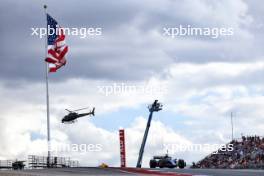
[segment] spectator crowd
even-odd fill
[[[264,137],[254,136],[242,136],[242,139],[237,140],[233,140],[229,143],[226,145],[231,144],[233,144],[233,150],[231,151],[224,151],[218,150],[217,154],[211,154],[206,157],[200,161],[196,163],[193,163],[193,168],[221,168],[242,169],[264,169]]]

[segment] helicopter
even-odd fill
[[[69,114],[63,117],[62,121],[60,122],[65,123],[74,123],[77,119],[78,118],[85,116],[90,115],[94,116],[95,114],[94,115],[95,111],[95,108],[93,108],[90,112],[86,113],[82,113],[80,114],[76,112],[82,110],[87,109],[89,108],[87,108],[83,108],[81,109],[73,110],[73,111],[68,109],[64,109],[69,112]]]

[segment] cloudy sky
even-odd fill
[[[55,73],[49,75],[50,87],[51,135],[53,142],[57,144],[100,144],[102,151],[86,151],[54,152],[53,155],[69,156],[80,161],[82,165],[96,166],[103,162],[113,166],[119,166],[119,148],[118,129],[123,127],[126,131],[127,159],[129,166],[135,166],[148,115],[147,105],[158,99],[164,104],[163,110],[154,114],[142,166],[147,166],[151,156],[166,153],[166,144],[225,144],[231,140],[230,112],[234,112],[234,137],[239,139],[243,135],[263,135],[264,123],[264,100],[263,96],[264,54],[263,46],[264,42],[264,6],[261,0],[244,1],[240,0],[196,0],[148,0],[138,1],[132,0],[112,1],[106,0],[94,1],[69,0],[67,1],[1,0],[0,13],[1,24],[0,29],[1,44],[0,51],[0,92],[1,96],[0,109],[0,159],[25,159],[29,154],[46,155],[46,115],[45,82],[45,39],[31,35],[31,28],[40,28],[46,25],[43,4],[48,4],[48,13],[58,21],[61,26],[72,28],[102,28],[102,35],[83,38],[71,35],[66,37],[69,50],[67,57],[67,65]],[[233,35],[214,37],[197,35],[172,37],[164,35],[164,28],[176,28],[181,25],[202,28],[233,28]],[[64,125],[59,122],[66,113],[65,108],[76,109],[89,106],[96,107],[96,117],[79,119],[77,123]],[[204,151],[184,152],[169,150],[171,156],[184,158],[188,163],[201,159],[209,153]],[[120,89],[110,92],[116,86],[137,87],[136,91],[120,91]]]

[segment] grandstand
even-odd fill
[[[211,154],[206,157],[198,162],[197,163],[193,163],[193,168],[215,168],[228,169],[226,168],[233,169],[264,169],[264,137],[256,136],[242,136],[242,138],[238,140],[233,140],[229,143],[226,145],[231,144],[233,144],[233,150],[231,151],[224,151],[218,150],[217,154]]]

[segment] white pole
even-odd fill
[[[231,112],[231,126],[232,130],[231,128],[232,132],[232,141],[234,139],[233,136],[233,112]]]
[[[48,79],[49,69],[49,65],[48,63],[44,64],[46,65],[46,93],[46,97],[47,113],[47,134],[48,150],[47,167],[51,166],[50,165],[50,154],[51,156],[50,149],[50,118],[49,101],[49,84]],[[45,56],[46,58],[47,48],[47,37],[48,37],[47,35],[45,42]],[[47,5],[44,5],[45,18],[47,15],[47,11],[46,13]]]

